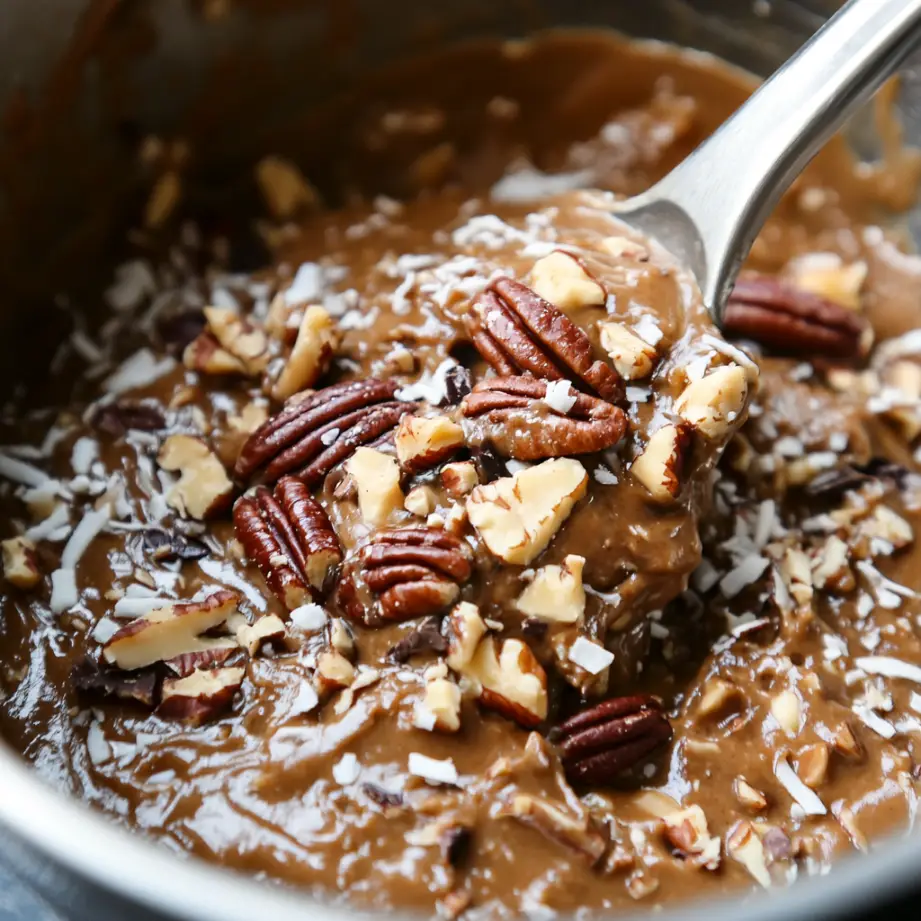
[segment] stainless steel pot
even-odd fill
[[[430,44],[487,34],[517,35],[544,25],[600,25],[709,50],[752,71],[768,72],[820,23],[833,3],[780,0],[646,0],[641,5],[627,0],[440,0],[436,11],[428,0],[236,0],[228,16],[210,25],[184,0],[8,0],[0,6],[0,99],[5,111],[0,157],[0,340],[19,348],[22,334],[48,358],[52,345],[34,313],[55,291],[83,284],[78,267],[100,265],[121,216],[120,206],[138,182],[137,163],[124,139],[125,130],[171,136],[203,127],[189,115],[224,57],[236,53],[253,68],[247,91],[227,94],[200,140],[201,157],[240,161],[259,150],[257,128],[276,122],[339,89],[359,72],[419,49],[419,35]],[[246,879],[174,854],[120,828],[50,788],[0,740],[0,856],[70,919],[193,919],[197,921],[292,921],[314,916],[351,921],[364,915]],[[880,904],[912,884],[921,865],[921,836],[880,844],[871,855],[845,860],[827,877],[802,881],[789,890],[730,898],[661,912],[662,920],[745,918],[749,921],[842,916],[870,904]],[[902,103],[910,138],[921,138],[921,83],[909,71]]]

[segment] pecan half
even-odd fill
[[[477,384],[462,403],[462,411],[466,419],[476,419],[474,438],[477,442],[487,443],[503,456],[525,461],[602,451],[615,445],[624,435],[627,425],[626,415],[620,408],[594,397],[579,393],[571,394],[574,401],[567,413],[561,413],[543,401],[547,394],[548,382],[525,376],[511,376],[490,379]]]
[[[610,699],[567,720],[554,730],[554,737],[568,778],[574,782],[602,784],[611,782],[621,773],[639,762],[653,750],[672,739],[672,728],[657,698],[645,695]]]
[[[727,334],[751,339],[779,352],[843,359],[857,359],[864,354],[868,345],[869,326],[865,320],[853,311],[777,278],[767,277],[744,277],[737,281],[726,305],[723,328]]]
[[[245,443],[235,465],[235,476],[242,482],[252,480],[258,471],[262,482],[271,483],[288,474],[294,474],[308,485],[316,485],[334,468],[349,458],[359,446],[371,443],[394,428],[402,416],[415,408],[415,404],[391,400],[399,385],[393,381],[366,380],[338,384],[325,388],[288,405],[258,428]]]
[[[379,610],[369,611],[360,599],[356,572],[352,573],[340,583],[339,602],[349,615],[371,625],[381,618],[387,621],[402,621],[438,613],[455,601],[459,594],[459,585],[467,581],[472,573],[471,551],[464,542],[443,530],[423,527],[380,530],[375,533],[360,551],[361,579],[372,594],[378,596]]]
[[[342,556],[338,539],[324,508],[310,495],[307,485],[292,477],[283,477],[276,486],[274,494],[266,487],[259,487],[251,494],[242,497],[235,503],[233,515],[236,535],[248,557],[257,565],[274,594],[291,610],[321,595],[328,587]]]
[[[582,329],[572,322],[564,313],[523,284],[507,277],[497,279],[472,301],[468,324],[474,345],[486,360],[500,375],[509,376],[524,373],[547,380],[569,379],[581,389],[596,393],[605,400],[614,401],[624,398],[624,383],[615,369],[603,361],[595,360],[591,341]]]

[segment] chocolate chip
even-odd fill
[[[151,559],[159,562],[190,561],[199,560],[210,555],[208,547],[201,541],[175,533],[170,533],[157,529],[151,529],[144,532],[143,541],[143,547]]]
[[[157,696],[158,676],[152,671],[129,672],[115,669],[110,670],[102,668],[99,663],[89,657],[74,667],[71,674],[71,681],[77,691],[105,698],[113,698],[125,701],[132,701],[151,708],[155,705]]]
[[[809,483],[805,490],[808,495],[816,497],[830,498],[837,497],[848,491],[857,489],[865,483],[870,481],[872,477],[850,465],[845,465],[841,467],[820,473]]]
[[[361,788],[363,793],[374,802],[383,807],[398,807],[403,805],[403,797],[401,793],[389,791],[372,783],[364,783]]]
[[[454,365],[445,376],[445,398],[441,405],[458,405],[464,397],[471,392],[472,386],[471,377],[469,371],[461,365]]]
[[[115,402],[98,407],[91,416],[90,424],[99,431],[114,437],[123,436],[129,429],[152,432],[163,429],[167,423],[159,407],[143,403]]]
[[[481,483],[488,483],[508,475],[508,470],[502,458],[488,447],[474,447],[471,452],[475,462]]]
[[[388,650],[388,657],[393,661],[400,664],[407,662],[414,655],[426,653],[443,654],[447,649],[447,641],[440,631],[441,623],[441,618],[433,616],[427,618],[415,629]]]
[[[456,868],[462,866],[469,856],[472,837],[470,829],[464,826],[452,826],[443,833],[440,839],[440,846],[443,857],[449,865]]]
[[[522,633],[525,637],[536,640],[542,640],[546,635],[548,628],[548,622],[535,617],[527,617],[522,623],[521,627]]]
[[[776,861],[792,857],[793,850],[790,838],[779,827],[775,827],[768,830],[762,839],[762,844],[766,853],[771,857],[772,861]]]
[[[181,351],[204,330],[206,324],[204,312],[197,310],[184,310],[160,319],[157,325],[157,331],[164,345],[175,351]]]

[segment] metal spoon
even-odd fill
[[[694,272],[714,322],[721,323],[726,299],[740,267],[765,219],[792,181],[853,111],[871,96],[903,62],[921,36],[921,0],[850,0],[785,64],[707,140],[657,184],[644,193],[619,203],[615,210],[619,218],[659,241]]]

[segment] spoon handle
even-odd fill
[[[706,141],[664,179],[641,196],[624,203],[630,222],[652,233],[694,270],[712,315],[720,323],[725,300],[741,265],[764,221],[793,180],[851,113],[896,71],[921,35],[921,0],[850,0],[784,65]]]

